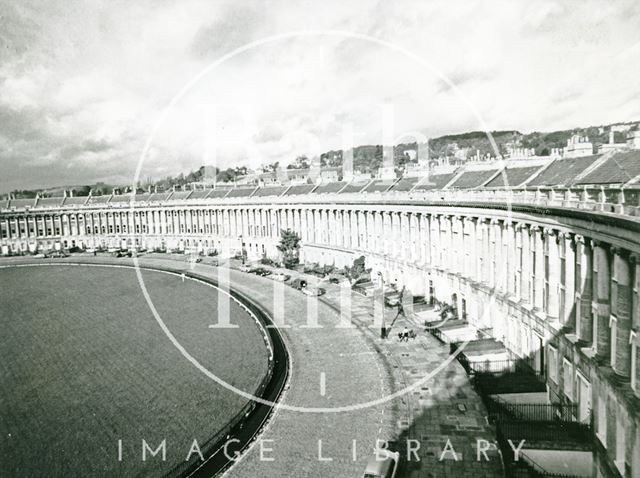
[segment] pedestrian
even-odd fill
[[[403,329],[400,341],[408,341],[409,335],[409,330],[406,325]]]
[[[182,272],[181,277],[183,284],[185,281],[185,277],[186,277],[184,273],[183,274]]]

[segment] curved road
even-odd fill
[[[339,317],[335,310],[321,301],[314,301],[317,308],[318,326],[308,327],[307,321],[309,302],[307,296],[284,285],[284,314],[286,326],[279,328],[291,358],[291,367],[288,387],[282,397],[282,403],[296,407],[335,408],[378,399],[393,391],[391,368],[386,356],[377,352],[373,344],[371,331],[364,331],[357,328],[337,328]],[[398,415],[391,402],[378,406],[344,412],[313,413],[280,409],[274,410],[266,425],[254,441],[224,475],[231,477],[276,477],[289,476],[324,477],[328,476],[345,477],[361,475],[377,439],[391,439],[396,428]],[[259,304],[272,316],[274,311],[274,280],[230,270],[231,287]],[[187,262],[155,257],[143,257],[139,259],[140,266],[145,266],[188,271],[216,281],[218,268],[200,263],[191,268]],[[75,256],[71,261],[131,264],[130,260],[101,257]],[[212,476],[225,460],[213,459],[192,476]],[[254,420],[264,420],[264,415],[256,414]],[[215,329],[207,329],[203,333],[215,333]],[[249,430],[255,425],[247,422]]]

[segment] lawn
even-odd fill
[[[103,476],[159,476],[186,457],[194,438],[202,444],[226,423],[245,403],[245,399],[224,389],[205,376],[183,357],[164,334],[148,308],[132,269],[77,266],[0,268],[0,476],[42,477]],[[232,302],[232,321],[241,327],[233,329],[209,329],[208,325],[216,322],[217,295],[215,290],[203,284],[158,272],[144,272],[145,283],[160,315],[180,343],[210,371],[241,389],[253,392],[267,371],[267,351],[258,327],[244,310]],[[155,448],[166,439],[166,463],[158,456],[142,461],[142,439]],[[122,461],[118,461],[118,439],[123,443]]]

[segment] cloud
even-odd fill
[[[263,8],[257,9],[253,6],[243,6],[234,4],[226,7],[217,18],[199,28],[193,39],[191,50],[198,58],[215,58],[256,39],[257,33],[261,28],[261,20],[265,12]],[[257,5],[265,5],[261,3]]]
[[[368,34],[404,48],[424,59],[433,69],[424,68],[401,53],[363,40],[326,35],[281,39],[242,53],[202,78],[179,102],[158,129],[150,156],[143,166],[143,176],[157,177],[197,168],[205,161],[214,160],[222,167],[238,164],[293,160],[296,155],[342,147],[345,124],[352,126],[355,144],[382,142],[382,104],[393,105],[396,135],[412,130],[434,135],[482,128],[478,114],[490,129],[543,130],[638,119],[637,65],[640,58],[640,6],[633,0],[604,4],[593,0],[582,2],[551,2],[499,1],[461,2],[437,1],[293,3],[277,0],[260,2],[152,1],[61,0],[46,2],[0,0],[0,190],[103,180],[130,182],[146,138],[175,94],[214,60],[243,44],[283,32],[314,30],[341,30]],[[212,104],[217,110],[216,126],[205,125],[204,112]],[[456,91],[444,86],[440,73],[456,84]]]

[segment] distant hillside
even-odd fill
[[[474,155],[479,151],[480,155],[484,156],[488,155],[495,156],[495,151],[485,131],[475,131],[461,134],[448,135],[432,139],[429,143],[430,151],[430,157],[434,158],[448,156],[454,156],[456,151],[456,144],[458,149],[463,149],[468,148],[468,155]],[[505,144],[518,141],[522,136],[518,131],[493,131],[491,134],[499,149],[500,154],[506,154]]]
[[[595,146],[609,142],[609,127],[589,127],[569,130],[550,132],[551,133],[535,132],[524,135],[521,139],[521,146],[527,148],[534,148],[537,155],[549,155],[552,148],[561,148],[566,146],[568,139],[577,132],[584,136],[588,136],[589,139]],[[614,132],[615,142],[625,142],[625,134],[621,132]]]
[[[588,136],[594,147],[609,141],[609,133],[613,125],[599,126],[549,132],[535,132],[523,134],[518,131],[496,131],[490,132],[500,155],[506,155],[510,148],[533,148],[536,155],[545,156],[551,154],[552,149],[566,147],[568,138],[577,133],[583,136]],[[473,131],[457,134],[452,134],[430,139],[428,146],[428,156],[432,159],[447,157],[454,162],[462,162],[478,154],[482,157],[490,156],[495,158],[496,152],[485,131]],[[383,149],[381,145],[363,145],[354,148],[354,169],[364,172],[375,172],[382,162],[382,153]],[[416,150],[422,158],[426,157],[427,144],[420,144],[419,151],[417,143],[404,143],[394,146],[394,164],[401,167],[408,159],[408,152]],[[342,150],[332,150],[321,154],[321,165],[326,166],[342,166]],[[615,142],[620,143],[625,141],[625,132],[615,131],[614,136]],[[636,128],[637,123],[619,124],[617,126]]]
[[[506,155],[510,148],[533,148],[536,155],[545,156],[550,154],[552,149],[565,147],[569,138],[576,133],[588,137],[595,147],[609,141],[609,133],[613,130],[615,143],[625,142],[626,130],[638,129],[640,122],[629,122],[548,132],[534,132],[523,134],[517,131],[493,131],[492,135],[501,155]],[[429,159],[448,158],[451,163],[462,163],[479,153],[481,157],[495,156],[495,151],[484,131],[474,131],[456,134],[452,134],[430,139],[428,146]],[[156,187],[160,190],[168,190],[175,186],[182,187],[186,184],[210,180],[213,174],[219,182],[230,182],[240,176],[246,175],[248,171],[246,167],[240,166],[223,170],[216,168],[206,174],[204,166],[194,171],[153,181],[149,180],[139,186],[140,191],[150,186]],[[88,195],[90,189],[94,195],[109,194],[114,188],[124,192],[129,191],[129,187],[112,186],[99,182],[92,185],[34,190],[11,191],[15,198],[32,198],[39,194],[43,196],[61,196],[64,189],[72,189],[75,195]],[[360,145],[353,149],[354,170],[373,174],[380,168],[383,158],[383,145]],[[394,147],[394,163],[397,170],[417,155],[424,159],[427,155],[427,144],[400,143]],[[343,163],[343,150],[330,150],[320,155],[322,166],[341,167]],[[306,162],[306,155],[295,159],[294,167],[303,167],[302,157]],[[273,171],[279,163],[263,166],[264,171]]]

